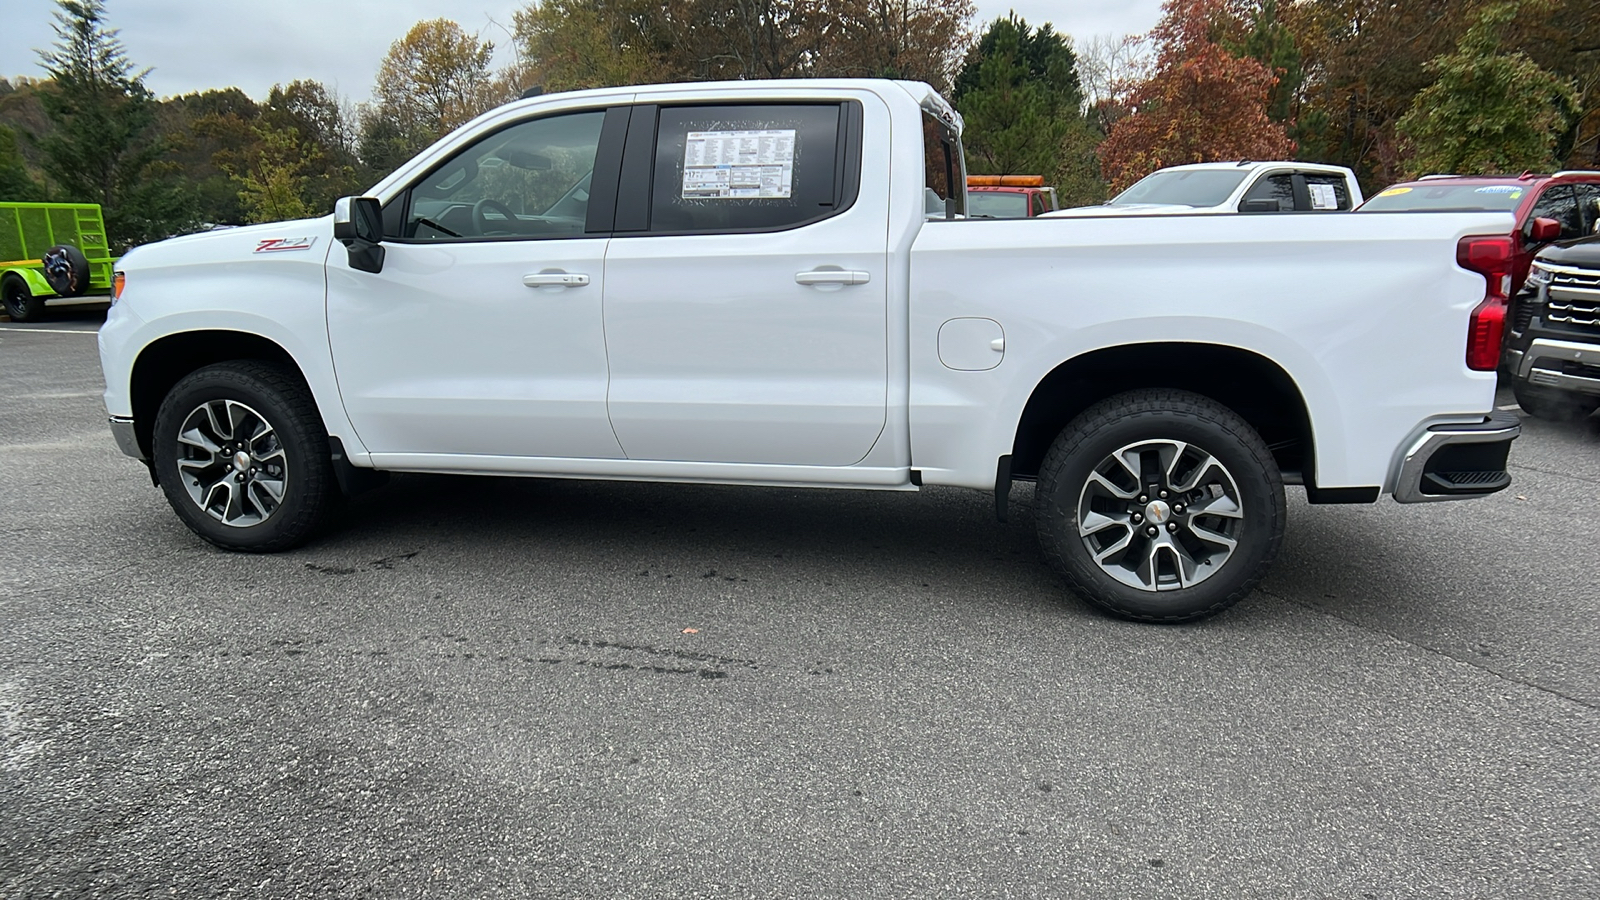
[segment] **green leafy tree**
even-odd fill
[[[320,161],[320,154],[313,146],[300,140],[296,128],[273,128],[264,121],[255,123],[256,143],[245,153],[227,158],[221,162],[238,187],[238,195],[250,222],[266,222],[305,218],[316,214],[305,198],[310,177],[304,173],[307,168],[315,168]]]
[[[112,245],[117,251],[135,243],[161,238],[188,226],[193,220],[192,197],[169,166],[157,165],[164,149],[154,133],[155,103],[143,82],[146,72],[135,72],[114,29],[106,27],[104,0],[58,0],[53,27],[58,38],[52,49],[40,52],[41,64],[53,81],[53,89],[41,92],[40,99],[55,131],[38,138],[46,173],[56,184],[63,199],[101,204]]]
[[[311,213],[331,211],[337,198],[361,192],[377,175],[363,167],[356,153],[356,129],[338,97],[318,81],[297,80],[286,86],[274,85],[262,109],[262,121],[268,128],[295,132],[308,148],[298,172],[304,179],[301,195]]]
[[[1456,52],[1431,60],[1426,66],[1438,79],[1419,93],[1397,127],[1411,149],[1408,166],[1411,175],[1429,172],[1492,173],[1550,169],[1559,163],[1558,147],[1579,116],[1574,85],[1544,70],[1522,52],[1503,52],[1501,33],[1516,17],[1521,3],[1507,2],[1485,6],[1460,42]]]
[[[1230,49],[1235,55],[1256,59],[1279,79],[1272,89],[1267,106],[1268,118],[1275,122],[1288,122],[1293,118],[1295,101],[1305,79],[1300,52],[1293,34],[1282,20],[1277,0],[1260,0],[1250,3],[1245,13],[1247,31],[1242,41],[1231,43]]]
[[[43,187],[28,170],[19,149],[16,133],[9,127],[0,125],[0,201],[25,202],[43,200]]]
[[[966,143],[968,170],[976,174],[1041,174],[1053,177],[1062,166],[1063,150],[1069,134],[1082,119],[1083,96],[1076,71],[1076,61],[1067,39],[1047,24],[1035,30],[1014,14],[994,20],[986,29],[955,78],[953,100],[967,123]]]

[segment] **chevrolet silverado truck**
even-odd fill
[[[1511,245],[1503,213],[989,219],[967,215],[960,116],[928,85],[880,80],[809,80],[628,87],[543,96],[499,107],[462,127],[326,217],[182,237],[134,249],[121,261],[118,297],[99,336],[111,430],[122,451],[143,461],[179,518],[206,542],[237,551],[285,551],[311,538],[339,503],[390,471],[916,491],[935,484],[990,492],[1003,520],[1014,481],[1034,481],[1033,514],[1043,555],[1075,594],[1118,616],[1162,623],[1200,619],[1250,592],[1278,552],[1286,521],[1285,484],[1302,485],[1311,503],[1418,502],[1478,497],[1503,488],[1516,419],[1492,407]]]

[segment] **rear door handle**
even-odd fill
[[[810,270],[796,273],[795,278],[796,282],[802,285],[834,284],[845,285],[864,284],[870,282],[870,273],[866,271],[854,270]]]
[[[543,287],[548,286],[571,287],[587,286],[590,282],[589,274],[558,272],[541,272],[523,275],[523,284],[529,287]]]

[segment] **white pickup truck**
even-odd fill
[[[307,541],[339,501],[389,471],[904,490],[945,484],[991,492],[1003,518],[1013,480],[1037,480],[1034,515],[1044,555],[1078,595],[1124,618],[1172,622],[1205,617],[1249,593],[1278,551],[1286,520],[1284,484],[1302,484],[1312,503],[1412,502],[1481,496],[1503,488],[1516,419],[1492,409],[1510,242],[1503,214],[1428,214],[1110,217],[1081,220],[995,220],[966,217],[959,116],[927,85],[874,79],[639,86],[546,96],[505,105],[467,124],[328,217],[188,236],[135,249],[120,262],[117,301],[99,335],[111,428],[122,451],[144,461],[180,518],[202,538],[228,550],[279,551]]]

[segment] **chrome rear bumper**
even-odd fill
[[[1510,443],[1520,435],[1520,422],[1513,413],[1496,411],[1479,423],[1443,424],[1431,426],[1412,444],[1403,457],[1394,492],[1395,500],[1402,503],[1432,502],[1485,496],[1502,490],[1511,484],[1505,465]]]

